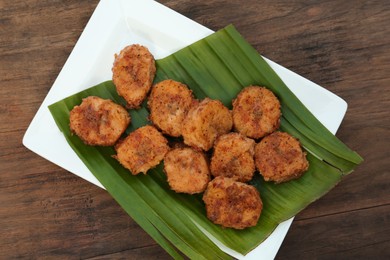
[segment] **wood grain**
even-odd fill
[[[162,0],[161,3],[216,31],[232,22],[245,38],[263,55],[317,83],[345,99],[349,106],[337,136],[364,157],[365,162],[330,192],[298,214],[277,255],[277,259],[339,259],[390,259],[390,198],[389,194],[390,96],[390,1],[302,1],[257,1],[253,0],[219,1]],[[0,0],[0,178],[0,258],[67,258],[117,259],[121,258],[140,259],[169,259],[168,255],[129,217],[106,192],[37,156],[23,147],[21,141],[26,129],[61,69],[99,1]]]

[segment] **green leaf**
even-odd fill
[[[246,254],[269,236],[279,223],[290,218],[327,192],[339,182],[344,174],[349,173],[363,160],[358,154],[351,150],[324,127],[294,95],[260,55],[241,36],[232,25],[221,30],[161,60],[156,60],[157,70],[155,83],[168,78],[183,82],[191,88],[195,96],[200,99],[206,97],[220,100],[230,108],[232,101],[243,87],[250,85],[263,85],[272,90],[281,101],[283,117],[281,121],[281,129],[300,139],[307,151],[310,164],[309,170],[300,179],[277,185],[265,182],[258,173],[251,182],[260,192],[264,206],[263,211],[257,226],[241,230],[223,228],[210,222],[207,218],[201,195],[193,195],[177,194],[169,189],[161,164],[144,176],[133,176],[112,157],[114,150],[110,147],[92,147],[83,144],[77,136],[71,135],[69,128],[69,111],[76,105],[81,103],[82,98],[93,95],[111,99],[120,104],[126,103],[118,96],[112,81],[107,81],[48,106],[58,126],[73,149],[90,170],[125,211],[169,253],[175,258],[181,258],[175,247],[190,258],[202,259],[230,257],[220,250],[198,227],[202,227],[228,247],[242,254]],[[148,112],[145,101],[141,109],[131,111],[132,123],[126,132],[128,133],[141,126],[148,124]]]

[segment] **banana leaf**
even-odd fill
[[[226,246],[239,253],[245,255],[267,238],[279,223],[290,218],[330,190],[342,179],[343,175],[350,173],[363,160],[358,154],[351,150],[321,124],[289,89],[261,56],[245,40],[231,25],[165,58],[156,61],[157,69],[155,83],[169,78],[185,83],[192,89],[195,96],[200,99],[206,97],[221,100],[226,106],[231,107],[231,102],[242,88],[249,85],[260,85],[268,87],[277,95],[281,102],[282,110],[281,130],[288,132],[299,139],[307,150],[310,166],[307,172],[299,179],[277,185],[265,182],[258,173],[251,182],[260,192],[264,205],[262,214],[256,226],[242,230],[223,228],[207,220],[205,208],[200,195],[177,194],[169,189],[161,164],[146,175],[133,176],[112,157],[116,151],[111,147],[95,147],[84,145],[78,137],[69,132],[69,112],[76,105],[81,103],[82,98],[93,95],[111,99],[120,104],[125,104],[124,100],[118,96],[112,81],[107,81],[52,104],[49,108],[56,122],[69,144],[81,159],[112,196],[137,223],[147,232],[174,258],[182,258],[177,249],[189,258],[204,259],[226,259],[231,257],[216,246],[200,229],[205,230]],[[132,123],[126,132],[128,133],[141,126],[148,124],[148,112],[145,101],[140,110],[131,110]]]

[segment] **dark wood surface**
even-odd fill
[[[364,157],[365,162],[330,192],[297,215],[277,255],[277,259],[300,259],[305,258],[334,259],[390,259],[390,176],[389,151],[390,141],[390,1],[271,1],[161,0],[163,4],[215,31],[232,22],[245,38],[263,55],[317,83],[338,95],[347,101],[349,108],[337,136]],[[99,1],[0,0],[0,123],[0,259],[17,258],[97,258],[161,259],[169,257],[116,203],[106,192],[62,169],[31,152],[22,145],[22,138],[30,122],[57,76]]]

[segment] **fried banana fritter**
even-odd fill
[[[113,74],[113,83],[115,84],[118,94],[126,100],[129,108],[138,108],[146,97],[152,85],[156,70],[155,61],[153,56],[147,48],[138,44],[134,44],[126,47],[122,50],[119,55],[115,55],[115,59],[112,70]]]
[[[214,100],[206,98],[199,103],[199,104],[192,106],[183,122],[182,133],[184,143],[190,146],[207,151],[212,147],[214,142],[218,136],[227,133],[231,130],[233,123],[231,113],[219,100]]]
[[[148,104],[150,112],[150,119],[156,127],[157,127],[164,133],[174,137],[179,137],[181,134],[182,124],[184,119],[192,105],[194,100],[192,93],[185,84],[172,80],[165,80],[158,83],[152,87],[151,93],[148,99]]]
[[[189,147],[184,148],[177,148],[172,150],[167,153],[164,159],[164,170],[167,176],[168,182],[172,190],[180,193],[184,193],[193,194],[202,192],[206,189],[207,185],[210,180],[210,174],[207,160],[203,152],[197,151]]]
[[[254,154],[255,141],[238,133],[229,133],[219,137],[215,142],[213,154],[211,160],[210,169],[213,176],[221,176],[228,177],[241,182],[246,182],[251,180],[255,171]]]
[[[149,125],[147,126],[143,126],[132,132],[123,140],[119,142],[115,147],[117,154],[115,157],[124,167],[130,170],[133,175],[136,175],[140,173],[146,174],[148,170],[158,165],[163,159],[166,154],[169,150],[168,142],[166,139],[155,127]]]
[[[263,207],[259,192],[255,187],[244,183],[234,181],[233,179],[220,176],[211,181],[208,185],[203,197],[206,207],[207,216],[212,222],[229,228],[242,229],[256,225],[260,216]]]
[[[255,147],[255,164],[260,173],[264,178],[265,181],[273,181],[277,183],[285,182],[293,179],[300,178],[308,168],[309,164],[306,158],[306,154],[302,149],[298,140],[285,132],[275,132],[263,138]]]
[[[269,90],[264,87],[254,86],[250,86],[245,88],[241,91],[233,102],[233,114],[234,128],[239,132],[248,137],[256,139],[260,138],[275,131],[279,127],[281,114],[280,107],[280,103],[276,96]]]
[[[70,130],[77,135],[84,143],[89,145],[110,146],[114,145],[126,129],[131,120],[130,116],[126,109],[110,100],[94,96],[89,96],[91,97],[84,98],[81,104],[73,108],[70,113]]]

